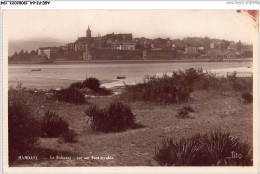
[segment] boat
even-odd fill
[[[125,79],[127,77],[123,76],[117,76],[117,79]]]
[[[41,71],[41,69],[33,69],[30,71]]]

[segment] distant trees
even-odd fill
[[[18,53],[16,52],[11,56],[8,58],[11,60],[23,60],[32,58],[36,56],[37,56],[37,51],[33,50],[29,53],[28,53],[27,49],[26,51],[22,50]]]

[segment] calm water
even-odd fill
[[[183,70],[189,68],[202,68],[206,70],[212,71],[221,75],[225,75],[227,71],[228,72],[238,71],[245,72],[252,72],[252,62],[246,62],[240,63],[234,62],[230,63],[226,62],[213,62],[209,63],[205,62],[195,62],[190,63],[133,63],[129,64],[123,63],[90,64],[71,64],[59,65],[55,64],[47,65],[9,65],[8,69],[9,79],[8,78],[9,87],[11,86],[15,87],[20,81],[23,87],[32,88],[46,89],[53,88],[59,88],[67,86],[71,83],[75,81],[83,80],[87,77],[95,77],[99,79],[104,83],[103,85],[107,87],[118,86],[122,85],[123,83],[130,84],[142,81],[145,75],[161,75],[166,73],[168,74],[175,70]],[[126,76],[126,79],[117,80],[116,77],[119,76]],[[42,71],[30,71],[35,68],[40,68]]]

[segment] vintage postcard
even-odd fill
[[[47,8],[49,1],[24,1],[24,6],[34,6],[26,3],[42,3],[37,6],[46,5],[43,9],[7,8],[2,10],[2,28],[3,112],[3,172],[10,172],[143,172],[255,172],[259,170],[258,145],[259,128],[258,111],[258,68],[259,46],[259,10],[255,9],[190,9],[126,9],[122,8],[78,9],[59,9]],[[2,1],[3,7],[11,7],[11,2]]]

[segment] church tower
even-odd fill
[[[89,25],[87,31],[86,29],[86,34],[87,38],[91,38],[91,31],[89,27]]]

